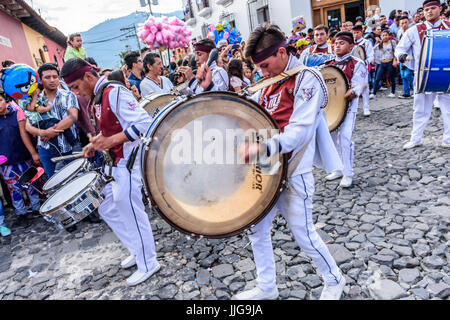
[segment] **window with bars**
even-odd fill
[[[210,7],[209,2],[209,0],[196,0],[197,6],[199,11],[200,11],[205,8]]]

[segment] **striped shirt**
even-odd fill
[[[57,91],[54,102],[50,101],[49,102],[52,106],[51,114],[53,118],[55,118],[60,121],[67,117],[69,109],[75,109],[79,110],[78,100],[76,96],[73,92],[62,89],[57,89]],[[65,134],[58,134],[58,146],[61,153],[66,153],[72,151],[72,145],[70,145],[64,135]],[[38,137],[38,146],[45,149],[49,149],[50,147],[49,143],[42,142],[40,137]],[[73,125],[72,127],[67,130],[71,130],[74,136],[78,136],[77,131]],[[44,96],[44,92],[40,94]]]

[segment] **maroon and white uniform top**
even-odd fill
[[[119,166],[125,166],[129,156],[134,147],[138,145],[140,136],[145,134],[152,121],[148,114],[139,104],[131,91],[122,86],[115,84],[110,84],[103,92],[101,105],[91,105],[91,109],[97,123],[97,129],[100,130],[103,136],[108,137],[123,132],[130,141],[121,145],[115,146],[112,150],[116,157],[116,164]],[[101,86],[107,81],[105,77],[101,77],[94,88],[94,94],[97,94]]]
[[[412,55],[414,59],[414,69],[419,71],[419,63],[422,45],[423,40],[425,35],[427,31],[432,29],[437,30],[446,30],[450,29],[450,21],[439,20],[434,24],[429,23],[431,22],[425,21],[424,23],[418,24],[408,29],[401,39],[396,48],[395,54],[398,59],[402,54]]]

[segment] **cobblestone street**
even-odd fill
[[[388,99],[383,92],[376,100],[371,100],[372,115],[368,117],[358,114],[354,137],[356,148],[354,186],[346,190],[337,189],[339,181],[325,182],[326,172],[315,170],[316,188],[314,200],[314,217],[316,226],[345,275],[347,282],[342,300],[380,300],[402,299],[421,300],[450,298],[450,150],[441,147],[443,123],[439,109],[434,108],[431,120],[425,133],[423,146],[403,152],[402,147],[408,140],[412,125],[412,100]],[[135,271],[135,267],[127,270],[120,269],[120,262],[129,255],[105,223],[94,224],[83,221],[73,233],[60,230],[40,217],[33,217],[30,228],[15,227],[16,218],[12,210],[8,208],[5,213],[6,222],[12,231],[11,236],[0,238],[0,300],[21,299],[131,299],[135,300],[148,299],[228,299],[236,293],[255,286],[256,271],[248,238],[245,234],[222,240],[192,239],[174,230],[155,213],[150,214],[161,271],[137,287],[128,287],[124,280]],[[281,299],[318,299],[323,283],[310,259],[300,251],[283,218],[279,216],[275,219],[272,237],[278,272],[277,283]]]

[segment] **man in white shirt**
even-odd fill
[[[413,85],[414,81],[414,65],[412,61],[408,61],[404,63],[400,63],[400,74],[402,79],[404,90],[404,94],[399,96],[399,98],[404,99],[410,98],[411,96],[410,90]],[[398,42],[402,39],[406,32],[410,28],[409,21],[409,17],[403,16],[400,21],[400,26],[401,28],[397,35]]]
[[[366,68],[370,64],[374,62],[374,49],[371,42],[363,37],[363,29],[361,25],[356,25],[352,30],[354,38],[355,43],[355,47],[360,46],[365,49],[366,58],[365,62]],[[366,78],[367,85],[363,91],[361,95],[363,99],[363,104],[364,116],[370,116],[370,107],[369,102],[370,98],[369,77],[367,72],[367,80]]]
[[[407,30],[397,47],[395,53],[401,63],[405,63],[408,56],[412,53],[414,64],[414,69],[419,71],[419,63],[422,46],[425,34],[429,30],[450,30],[450,22],[446,21],[440,19],[441,5],[440,1],[434,0],[426,0],[423,5],[426,21]],[[406,150],[422,145],[422,136],[430,118],[433,105],[435,100],[440,107],[442,114],[444,125],[444,132],[442,146],[445,148],[450,148],[450,94],[423,94],[415,93],[414,100],[413,126],[410,141],[402,147]],[[416,82],[421,80],[416,78]]]
[[[154,53],[148,53],[144,59],[144,64],[145,78],[141,81],[140,86],[141,96],[144,97],[152,93],[168,93],[172,90],[173,86],[172,82],[168,78],[161,76],[163,69],[163,64],[161,58],[158,54]]]

